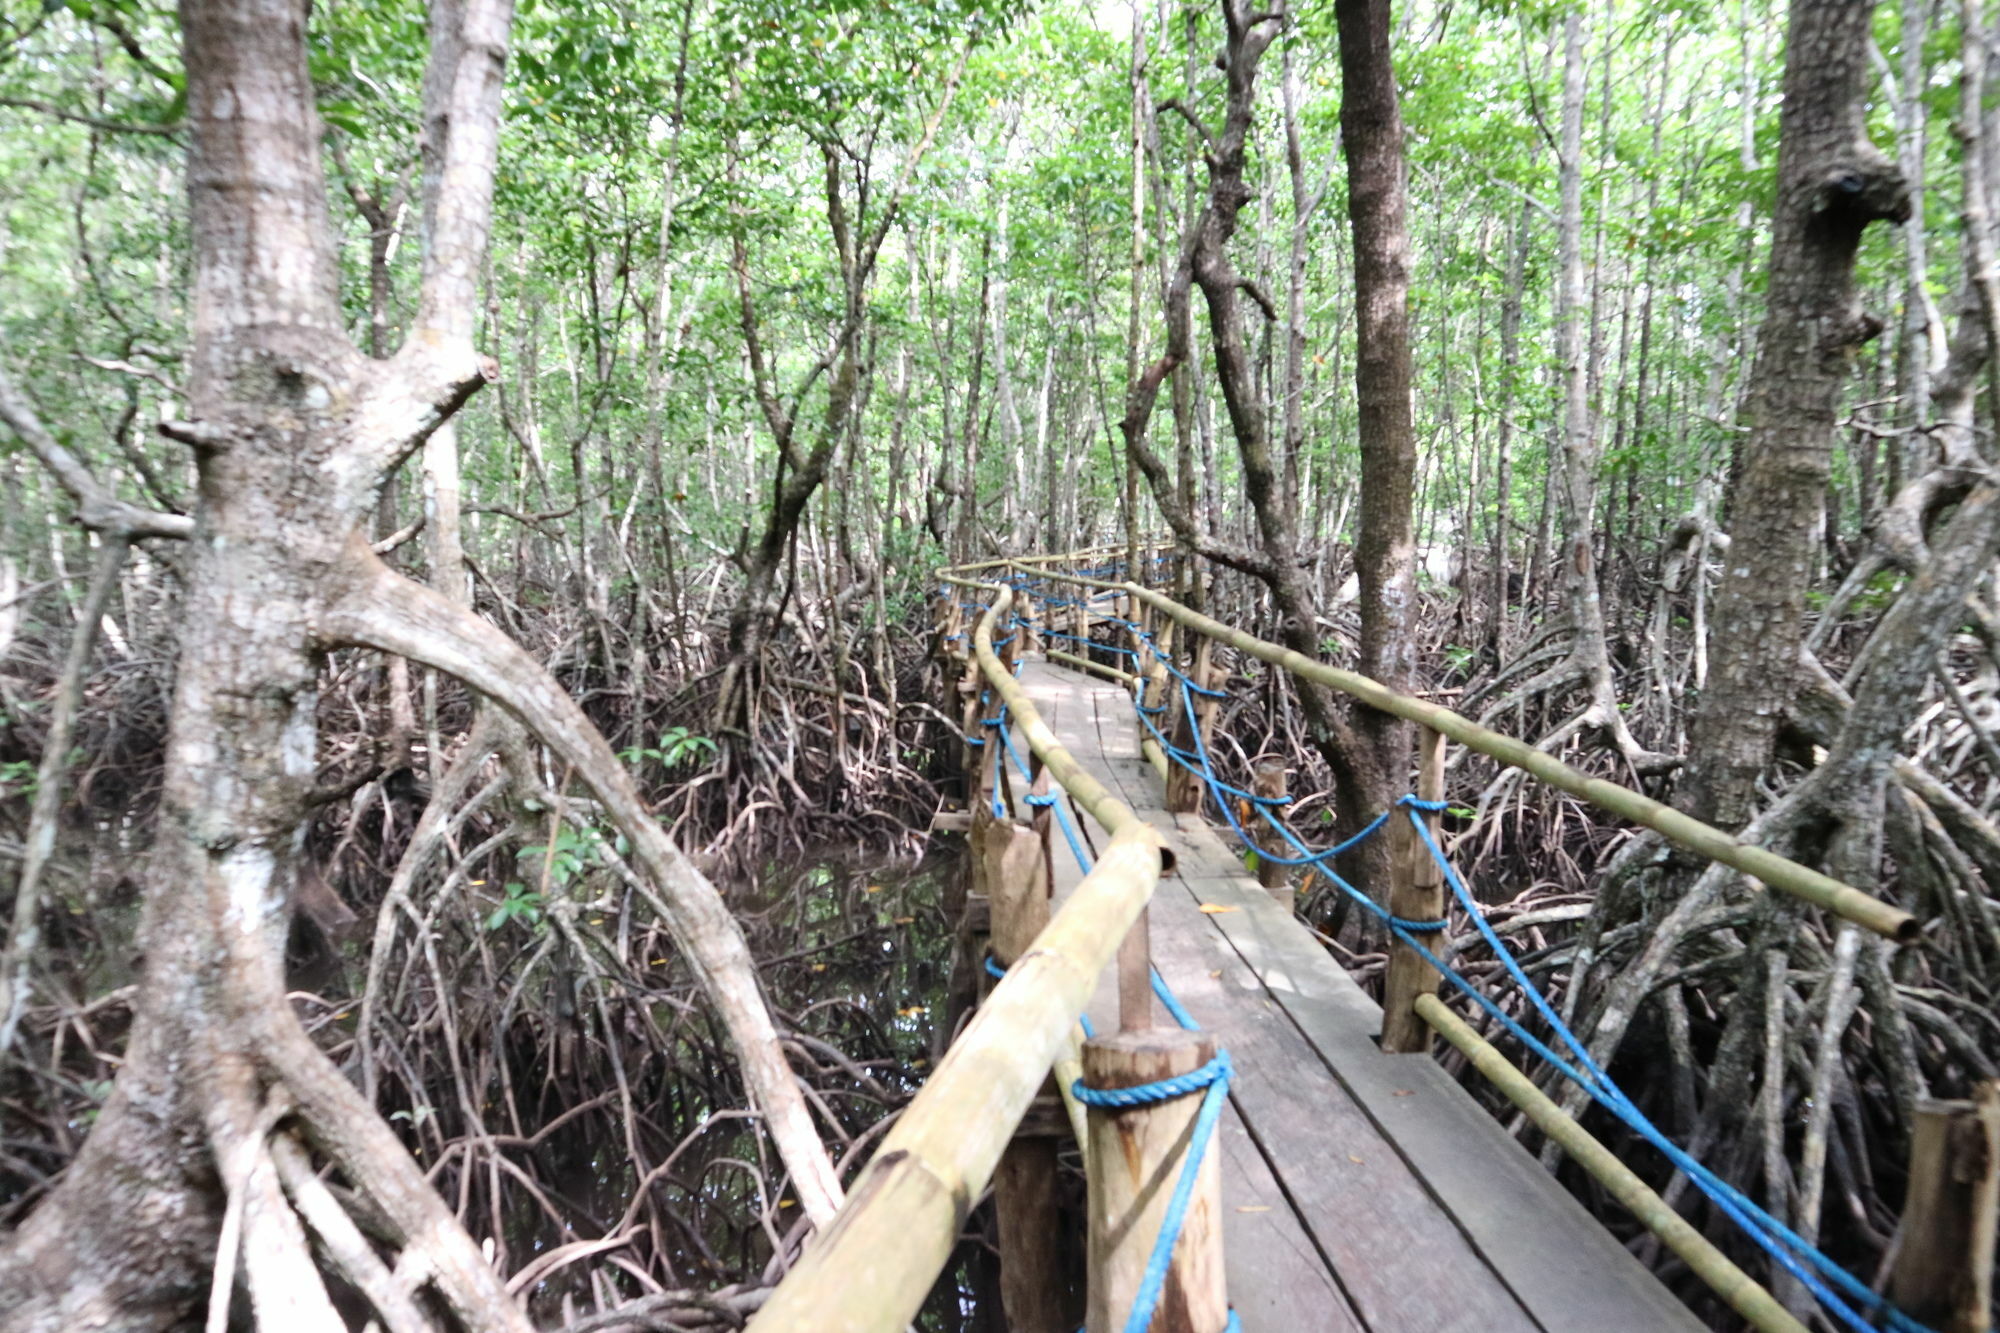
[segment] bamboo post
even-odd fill
[[[1197,751],[1196,738],[1198,732],[1202,748],[1206,747],[1211,723],[1217,700],[1205,694],[1192,692],[1192,714],[1185,707],[1179,710],[1172,734],[1173,745],[1189,754]],[[1195,814],[1201,811],[1206,785],[1201,775],[1176,762],[1170,770],[1167,786],[1166,803],[1168,811],[1177,814]],[[1209,689],[1215,688],[1218,673],[1210,665],[1211,643],[1204,637],[1197,646],[1193,668],[1189,674],[1191,679]]]
[[[1392,939],[1385,983],[1381,1048],[1388,1053],[1427,1053],[1431,1048],[1431,1030],[1414,1011],[1418,995],[1435,994],[1440,977],[1418,951],[1400,939]],[[1404,920],[1435,921],[1443,917],[1445,901],[1442,873],[1400,807],[1392,812],[1390,825],[1392,882],[1389,903],[1391,914]],[[1443,800],[1444,785],[1443,735],[1424,726],[1418,732],[1418,798],[1427,801]],[[1419,932],[1419,939],[1435,954],[1441,932]],[[1436,814],[1424,815],[1434,839],[1440,823]]]
[[[1910,1160],[1910,1181],[1889,1297],[1904,1313],[1942,1333],[1988,1333],[1996,1234],[1996,1202],[2000,1196],[2000,1080],[1982,1082],[1971,1101],[1921,1100],[1916,1109]]]
[[[1048,1136],[1016,1136],[1004,1151],[993,1177],[998,1228],[1001,1298],[1008,1328],[1022,1333],[1067,1333],[1063,1316],[1056,1141]],[[985,879],[991,900],[993,958],[1003,968],[1013,966],[1051,919],[1045,838],[1029,827],[998,820],[988,828],[981,853],[987,864]],[[1055,1102],[1055,1089],[1045,1083],[1042,1095]]]
[[[1131,1109],[1089,1108],[1088,1249],[1088,1333],[1115,1333],[1125,1325],[1180,1172],[1193,1121],[1203,1098],[1199,1093]],[[1158,1333],[1222,1333],[1229,1314],[1223,1264],[1218,1142],[1212,1139],[1197,1172],[1195,1188],[1150,1329]],[[1099,1089],[1132,1087],[1197,1070],[1215,1056],[1211,1035],[1168,1028],[1093,1038],[1084,1045],[1083,1060],[1087,1085]]]
[[[1295,905],[1295,892],[1291,883],[1291,867],[1260,857],[1257,869],[1258,881],[1291,915]],[[1267,800],[1281,800],[1286,794],[1286,769],[1282,759],[1273,758],[1259,761],[1253,769],[1251,790],[1254,795]],[[1265,823],[1250,811],[1243,823],[1245,828],[1255,830]],[[1282,844],[1269,849],[1283,852]]]

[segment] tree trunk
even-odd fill
[[[389,361],[369,360],[345,338],[305,35],[306,10],[291,0],[186,0],[183,6],[195,295],[187,419],[160,428],[195,451],[199,503],[194,522],[104,505],[60,448],[37,449],[89,512],[124,520],[127,533],[191,537],[182,565],[184,623],[141,934],[145,963],[131,1035],[112,1094],[74,1164],[0,1249],[0,1306],[13,1330],[184,1328],[204,1302],[214,1270],[223,1313],[238,1271],[263,1327],[339,1329],[296,1215],[278,1188],[274,1136],[304,1135],[364,1201],[462,1326],[527,1333],[524,1313],[395,1135],[300,1026],[285,992],[284,945],[315,784],[317,685],[328,648],[358,642],[449,669],[504,703],[577,766],[631,837],[658,889],[660,908],[737,1043],[748,1085],[811,1216],[829,1218],[839,1190],[763,1006],[741,937],[716,894],[669,845],[603,741],[545,672],[522,685],[524,654],[469,611],[392,573],[370,553],[368,534],[380,485],[495,372],[472,343],[490,217],[510,0],[433,3],[423,280],[410,338]],[[444,609],[433,635],[375,631],[402,599]],[[240,1242],[216,1247],[226,1214],[240,1223]]]
[[[1349,212],[1353,231],[1357,325],[1356,385],[1362,478],[1356,562],[1360,591],[1359,671],[1399,690],[1415,688],[1413,502],[1416,456],[1412,408],[1408,314],[1409,244],[1405,216],[1403,128],[1391,49],[1392,14],[1389,0],[1336,0],[1343,91],[1339,121],[1348,173]],[[1409,773],[1410,728],[1385,713],[1359,707],[1355,725],[1373,751],[1373,774],[1385,786],[1366,795],[1373,810],[1385,808]]]
[[[1770,760],[1778,719],[1795,690],[1806,591],[1830,463],[1838,400],[1853,351],[1880,332],[1880,323],[1860,310],[1853,277],[1856,249],[1869,222],[1907,216],[1909,199],[1901,173],[1866,139],[1862,98],[1873,0],[1795,0],[1791,8],[1780,129],[1778,188],[1767,283],[1767,310],[1746,396],[1742,473],[1729,505],[1732,545],[1713,611],[1710,678],[1693,723],[1683,808],[1727,830],[1742,826],[1753,810],[1756,778]]]

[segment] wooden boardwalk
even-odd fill
[[[1075,758],[1170,839],[1178,871],[1162,879],[1149,913],[1154,964],[1185,1007],[1230,1050],[1235,1070],[1229,1108],[1220,1128],[1228,1289],[1247,1333],[1367,1330],[1371,1333],[1619,1333],[1704,1327],[1430,1058],[1384,1055],[1375,1044],[1381,1012],[1309,933],[1269,896],[1201,818],[1166,814],[1162,782],[1142,757],[1130,695],[1113,683],[1029,659],[1020,676],[1038,711]],[[1058,901],[1082,878],[1073,856],[1059,844],[1053,854]],[[1090,1011],[1100,1028],[1116,1026],[1112,979],[1107,976]],[[1101,847],[1106,833],[1071,807],[1088,840]]]

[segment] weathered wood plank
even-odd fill
[[[1252,884],[1227,871],[1234,859],[1206,829],[1177,832],[1183,883],[1192,878],[1205,898],[1240,910],[1207,918],[1257,974],[1356,1105],[1373,1121],[1536,1320],[1551,1333],[1622,1327],[1695,1331],[1703,1325],[1665,1288],[1436,1063],[1423,1056],[1388,1056],[1375,1045],[1381,1010],[1295,921]]]
[[[1429,1333],[1532,1333],[1537,1327],[1367,1116],[1340,1093],[1315,1051],[1198,904],[1215,899],[1210,885],[1163,879],[1153,901],[1155,963],[1182,1005],[1229,1050],[1235,1069],[1231,1099],[1280,1180],[1288,1185],[1297,1209],[1363,1320],[1370,1328]]]
[[[1389,1331],[1461,1327],[1427,1293],[1457,1291],[1456,1305],[1484,1329],[1541,1328],[1549,1333],[1626,1328],[1693,1332],[1702,1326],[1432,1060],[1384,1055],[1376,1046],[1381,1010],[1255,881],[1229,846],[1204,821],[1168,815],[1159,778],[1141,757],[1128,694],[1116,686],[1034,661],[1021,674],[1062,739],[1091,774],[1170,838],[1180,862],[1155,899],[1154,957],[1177,994],[1230,1048],[1240,1071],[1223,1127],[1231,1295],[1249,1329],[1357,1326]],[[1082,877],[1066,848],[1055,849],[1058,898]],[[1093,1002],[1093,1018],[1108,1025],[1117,1013],[1108,979]],[[1383,1259],[1372,1250],[1386,1236],[1403,1252]],[[1085,818],[1076,822],[1101,846],[1105,833]],[[1313,1271],[1320,1285],[1289,1295]],[[1235,909],[1203,915],[1200,901]],[[1316,1087],[1299,1070],[1321,1071]],[[1428,1208],[1407,1207],[1413,1191]]]

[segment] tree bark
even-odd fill
[[[1908,216],[1909,196],[1901,172],[1866,138],[1862,98],[1873,0],[1794,0],[1790,16],[1780,128],[1778,184],[1767,284],[1767,307],[1746,397],[1742,472],[1729,505],[1732,546],[1715,602],[1710,679],[1693,722],[1683,807],[1726,830],[1742,826],[1753,811],[1756,779],[1770,760],[1778,718],[1795,690],[1806,592],[1830,465],[1837,403],[1853,351],[1880,332],[1880,323],[1859,308],[1854,279],[1855,252],[1869,222]]]
[[[1390,0],[1337,0],[1335,7],[1342,70],[1341,133],[1346,162],[1354,254],[1357,331],[1356,389],[1361,450],[1361,494],[1356,551],[1361,620],[1358,670],[1394,688],[1408,691],[1416,686],[1413,506],[1416,464],[1408,316],[1409,241],[1406,223],[1403,128],[1391,49],[1392,14]],[[1371,806],[1384,809],[1411,768],[1409,725],[1371,709],[1356,708],[1355,725],[1374,752],[1372,768],[1384,788],[1368,794]]]

